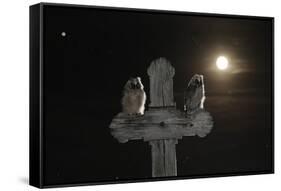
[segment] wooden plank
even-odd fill
[[[167,123],[182,123],[186,122],[186,115],[183,113],[182,113],[174,108],[161,108],[157,109],[150,109],[144,113],[146,114],[141,116],[136,116],[128,115],[124,113],[119,113],[113,120],[114,123],[119,123],[138,124],[143,124],[156,123],[160,123],[164,121]],[[114,126],[110,126],[110,128],[115,128]]]
[[[164,140],[153,140],[155,141],[150,141],[151,148],[152,164],[152,177],[157,177],[166,176],[165,170],[164,153]]]
[[[162,140],[154,140],[149,142],[151,146],[152,166],[152,177],[171,176],[177,176],[177,167],[176,152],[176,148],[177,140],[175,139],[164,139]]]
[[[161,58],[154,60],[149,67],[147,71],[148,74],[150,78],[150,100],[151,102],[149,106],[152,107],[156,107],[175,106],[175,104],[173,94],[173,77],[175,73],[175,69],[174,68],[167,59],[161,57]]]
[[[165,172],[166,176],[177,176],[177,166],[176,153],[176,149],[177,139],[166,139],[168,140],[164,140],[164,158]]]
[[[126,115],[122,114],[118,114],[113,120],[110,126],[111,130],[111,134],[120,142],[122,143],[126,142],[130,140],[135,140],[142,139],[146,141],[161,139],[180,139],[184,136],[196,136],[203,137],[207,135],[211,130],[213,125],[213,120],[209,113],[202,109],[199,111],[191,115],[186,117],[180,113],[170,110],[160,110],[162,109],[155,110],[155,109],[145,113],[145,115],[140,117],[133,117]]]

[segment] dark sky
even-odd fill
[[[183,92],[192,76],[197,73],[205,75],[206,98],[205,107],[213,116],[215,123],[213,131],[206,138],[186,137],[177,144],[178,176],[185,177],[196,175],[227,174],[227,173],[268,171],[272,168],[271,148],[271,84],[272,24],[270,19],[260,18],[235,18],[218,16],[188,15],[169,13],[158,13],[80,8],[52,6],[45,6],[44,11],[44,140],[44,167],[46,184],[84,183],[89,182],[151,178],[151,158],[149,145],[141,141],[132,141],[121,145],[111,135],[108,127],[112,119],[121,109],[122,88],[130,77],[141,76],[146,92],[149,96],[149,79],[146,71],[151,61],[160,57],[166,57],[175,68],[174,93],[178,109],[182,109]],[[216,58],[221,55],[226,56],[229,60],[229,68],[225,71],[219,71],[215,66]]]

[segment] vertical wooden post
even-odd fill
[[[150,141],[151,148],[152,164],[152,177],[157,177],[164,176],[166,175],[165,170],[164,152],[164,140],[153,140],[155,141]]]
[[[169,140],[164,140],[164,147],[165,151],[164,155],[165,159],[165,168],[166,176],[177,176],[177,167],[176,150],[176,144],[179,142],[175,139],[167,139]]]
[[[169,139],[165,140],[156,140],[150,141],[151,148],[152,154],[152,177],[171,176],[176,176],[177,174],[177,167],[176,152],[176,148],[177,140],[175,139]]]
[[[150,78],[150,107],[163,107],[164,110],[166,107],[175,106],[173,94],[173,77],[175,73],[175,70],[168,60],[164,58],[160,58],[153,61],[147,71]],[[175,139],[165,139],[163,140],[156,140],[150,141],[152,156],[152,177],[169,176],[176,176],[177,174],[176,148],[177,140]]]
[[[150,107],[158,107],[175,106],[175,104],[173,94],[173,77],[175,73],[175,69],[174,68],[167,59],[163,58],[159,58],[159,59],[154,60],[149,67],[147,71],[148,74],[150,78]]]

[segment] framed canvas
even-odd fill
[[[274,172],[274,49],[274,19],[269,17],[245,16],[121,8],[42,3],[30,6],[30,185],[42,188],[77,185],[120,183],[167,180],[207,177],[262,174]]]

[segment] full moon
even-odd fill
[[[228,66],[228,59],[227,58],[223,56],[219,56],[216,61],[216,65],[219,70],[226,70]]]

